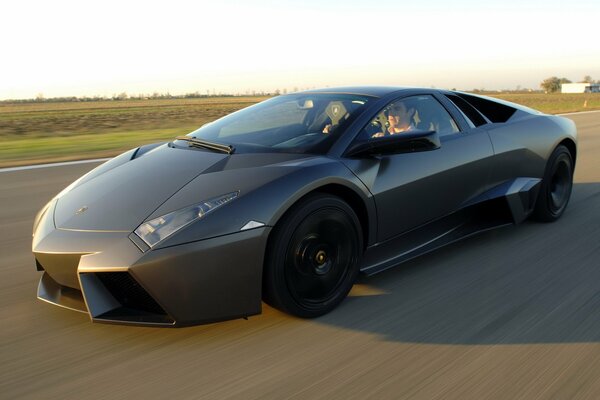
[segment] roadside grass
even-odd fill
[[[64,161],[101,158],[114,156],[124,151],[145,144],[171,140],[176,136],[189,133],[197,127],[190,126],[185,128],[116,132],[101,134],[90,134],[65,137],[42,137],[35,139],[0,139],[0,168],[4,167]]]
[[[489,96],[520,104],[549,114],[567,113],[571,112],[600,110],[600,94],[596,93],[582,94],[565,94],[555,93],[551,94],[529,93],[517,93],[515,94],[494,94]]]
[[[265,99],[264,97],[224,97],[222,98],[153,100],[106,101],[90,102],[38,103],[0,103],[0,139],[9,138],[19,138],[68,136],[92,133],[97,134],[170,128],[193,125],[198,126]]]
[[[186,134],[206,123],[265,99],[265,97],[215,97],[217,98],[108,101],[88,102],[39,103],[0,103],[0,168],[4,167],[61,161],[109,157],[143,144],[169,140],[178,135]]]
[[[0,102],[0,168],[4,167],[62,161],[109,157],[143,144],[169,140],[178,135],[187,134],[203,124],[265,99],[267,97],[216,97],[197,99],[177,99],[44,103],[16,103]],[[485,93],[486,95],[521,104],[548,113],[557,113],[593,110],[600,110],[600,94]]]

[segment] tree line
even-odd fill
[[[572,81],[564,77],[560,78],[553,76],[544,80],[540,83],[540,87],[547,93],[554,93],[560,91],[562,84],[568,83],[572,83]],[[591,76],[587,75],[578,83],[593,83],[600,84],[600,80],[594,81]]]
[[[181,99],[204,98],[230,97],[243,96],[269,96],[274,94],[269,92],[260,92],[254,91],[251,93],[241,94],[207,93],[206,94],[198,92],[182,94],[183,95],[173,95],[169,93],[159,93],[130,95],[124,92],[110,96],[70,96],[46,98],[42,93],[38,94],[36,98],[22,99],[13,99],[0,101],[8,103],[26,103],[45,102],[49,103],[58,102],[83,102],[106,101],[142,100],[155,99]]]

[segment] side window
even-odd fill
[[[377,115],[364,129],[360,137],[364,139],[381,137],[415,131],[436,131],[441,135],[445,135],[455,133],[459,131],[458,125],[446,110],[436,99],[429,95],[423,95],[421,96],[412,96],[390,103],[382,110]]]

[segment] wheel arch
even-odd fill
[[[373,224],[375,217],[370,215],[365,199],[353,189],[340,183],[327,183],[311,189],[298,198],[286,208],[284,212],[278,217],[272,227],[276,227],[286,214],[288,214],[293,207],[307,197],[318,193],[329,194],[338,197],[347,203],[353,210],[356,214],[358,218],[363,239],[363,251],[367,248],[374,236],[375,230]],[[274,230],[271,230],[267,242],[267,252],[272,240]]]

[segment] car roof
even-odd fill
[[[296,93],[339,93],[363,95],[378,97],[382,97],[392,93],[417,89],[421,89],[422,88],[410,87],[380,86],[349,86],[347,87],[337,87],[316,89],[299,92]],[[433,90],[429,88],[428,90]]]

